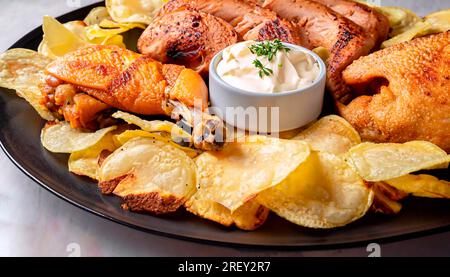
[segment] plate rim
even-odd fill
[[[328,249],[347,248],[364,245],[368,242],[392,242],[417,238],[429,235],[437,234],[450,231],[450,222],[446,225],[427,229],[389,235],[382,235],[375,239],[349,239],[338,242],[328,242],[324,244],[316,243],[305,244],[299,243],[290,245],[278,243],[274,244],[266,244],[250,242],[241,242],[218,240],[203,238],[201,236],[185,235],[178,233],[167,232],[151,228],[146,228],[114,217],[104,212],[100,211],[71,199],[69,195],[64,195],[53,188],[32,174],[28,168],[19,162],[19,159],[12,155],[7,142],[2,141],[3,136],[0,136],[0,146],[7,157],[17,168],[35,183],[54,195],[76,207],[99,217],[139,231],[174,239],[179,239],[198,243],[207,244],[230,247],[264,249],[282,249],[286,250],[301,249],[307,250],[318,249]],[[42,34],[42,24],[27,33],[18,40],[11,46],[8,49],[20,47],[38,39]],[[66,22],[68,18],[75,17],[79,13],[94,8],[104,3],[98,2],[96,3],[79,8],[56,17],[60,21]],[[155,216],[150,214],[147,216]]]

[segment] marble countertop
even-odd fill
[[[135,230],[109,221],[93,215],[71,205],[48,192],[29,179],[9,161],[5,154],[0,151],[0,166],[2,174],[0,185],[0,256],[170,256],[323,256],[369,256],[365,246],[341,249],[305,251],[300,249],[286,251],[228,247],[198,243],[164,237]],[[12,1],[0,0],[1,12],[0,22],[2,37],[0,44],[0,51],[3,51],[28,32],[41,24],[42,16],[47,14],[56,16],[95,2],[91,0],[18,0]],[[385,243],[381,244],[381,256],[450,256],[450,248],[446,242],[450,241],[450,232],[402,241]],[[386,5],[394,5],[400,3],[416,10],[422,15],[437,9],[450,7],[448,0],[418,0],[414,1],[374,0]]]

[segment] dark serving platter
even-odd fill
[[[379,215],[369,213],[363,218],[345,227],[331,230],[316,230],[299,227],[271,214],[267,222],[258,230],[251,232],[241,231],[235,228],[225,228],[182,211],[175,214],[164,216],[156,216],[125,211],[120,208],[121,202],[119,198],[100,194],[96,184],[91,180],[71,174],[67,168],[67,155],[53,154],[45,150],[40,144],[40,132],[44,122],[32,108],[12,91],[0,87],[0,135],[1,147],[15,165],[38,184],[63,199],[87,211],[108,219],[140,230],[187,239],[224,244],[271,247],[320,247],[341,246],[385,239],[401,239],[426,233],[448,230],[450,226],[450,201],[446,200],[419,198],[410,198],[405,201],[401,213],[396,216]],[[36,49],[42,37],[42,32],[40,27],[29,33],[11,47]],[[62,22],[81,19],[96,5],[92,5],[69,13],[58,18]],[[450,178],[447,170],[431,172],[446,180]]]

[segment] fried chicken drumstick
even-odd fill
[[[86,47],[66,55],[49,64],[46,70],[47,75],[46,82],[42,89],[44,97],[43,102],[52,110],[63,115],[66,120],[70,122],[72,127],[92,129],[97,127],[96,121],[102,112],[114,108],[142,115],[167,115],[182,120],[180,113],[173,114],[173,110],[179,110],[179,106],[186,106],[186,111],[203,110],[208,106],[208,90],[203,80],[199,74],[192,70],[179,65],[163,64],[150,58],[116,46],[106,46],[96,45]],[[213,135],[221,121],[208,114],[203,114],[207,121],[203,120],[201,126],[192,126],[193,132],[197,137],[193,140],[196,147],[210,149],[218,146]],[[207,140],[198,138],[205,133]],[[193,124],[191,120],[186,124]]]

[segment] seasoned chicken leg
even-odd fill
[[[208,106],[208,90],[201,76],[194,71],[178,65],[162,64],[153,59],[116,46],[108,46],[96,45],[84,48],[68,54],[49,64],[46,70],[48,75],[47,84],[43,89],[44,100],[57,108],[73,127],[89,128],[100,112],[112,107],[118,109],[144,115],[172,115],[173,110],[178,106],[190,107],[192,111],[200,112]],[[215,148],[216,144],[211,136],[218,127],[207,125],[192,126],[197,137],[201,134],[206,133],[209,141],[205,144],[198,137],[195,141],[196,145],[205,149]],[[209,121],[215,123],[220,121]],[[213,116],[205,115],[209,118]]]
[[[450,31],[417,39],[412,41],[390,47],[361,58],[348,67],[343,73],[344,82],[353,88],[354,100],[348,105],[340,105],[340,113],[345,118],[358,130],[363,139],[378,142],[404,142],[412,140],[424,140],[431,141],[450,153]]]

